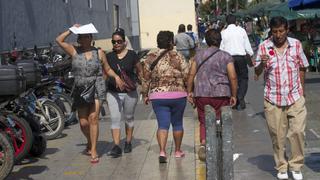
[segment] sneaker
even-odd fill
[[[132,146],[131,142],[125,142],[124,151],[124,153],[128,153],[132,152]]]
[[[160,152],[159,159],[159,163],[167,163],[167,159],[166,154],[165,152]]]
[[[277,178],[280,180],[284,180],[288,179],[288,173],[286,172],[278,172],[277,174]]]
[[[302,172],[300,171],[291,171],[292,173],[293,179],[296,180],[302,180],[303,178]]]
[[[167,163],[167,157],[165,156],[159,156],[159,163]]]
[[[114,146],[107,154],[107,155],[112,157],[115,158],[122,156],[122,150],[118,145],[114,145]]]
[[[176,151],[175,154],[175,158],[181,158],[185,156],[185,153],[183,151],[179,150],[180,151]]]
[[[201,145],[198,151],[198,156],[201,161],[206,161],[206,149],[204,145]]]

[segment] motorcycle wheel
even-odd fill
[[[33,137],[35,138],[34,139],[30,152],[29,152],[31,156],[36,157],[40,157],[45,151],[47,147],[47,142],[46,138],[42,135],[37,135]]]
[[[13,136],[11,136],[11,138],[15,138],[11,140],[15,151],[14,153],[15,161],[16,163],[20,161],[27,155],[31,148],[33,141],[33,134],[32,130],[30,126],[26,120],[20,117],[18,117],[14,115],[10,115],[10,117],[12,117],[15,123],[14,132]]]
[[[64,114],[60,108],[53,102],[49,101],[45,101],[42,105],[47,117],[49,118],[48,121],[48,123],[45,122],[40,120],[41,130],[44,134],[47,137],[45,138],[50,140],[53,139],[61,135],[62,131],[64,128],[65,119]]]
[[[9,175],[13,168],[14,164],[14,150],[6,135],[1,132],[0,133],[0,179],[4,179]]]

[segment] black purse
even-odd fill
[[[96,81],[95,80],[92,82],[87,86],[85,88],[81,93],[80,96],[82,99],[88,103],[93,103],[95,99],[95,89],[96,91],[95,83]]]

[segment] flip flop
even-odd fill
[[[99,157],[97,156],[95,157],[91,157],[90,163],[91,162],[93,164],[95,164],[99,162]]]

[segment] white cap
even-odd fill
[[[79,27],[75,27],[75,26],[69,28],[70,31],[75,34],[91,34],[98,33],[97,29],[95,27],[92,23],[84,25],[83,25]]]

